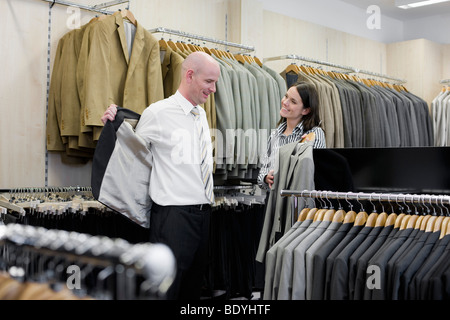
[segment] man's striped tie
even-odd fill
[[[198,108],[194,107],[191,112],[194,116],[195,124],[199,134],[200,139],[201,161],[201,168],[202,178],[205,188],[205,192],[207,197],[212,204],[214,202],[213,183],[212,171],[206,159],[207,157],[207,147],[203,129],[200,119]]]

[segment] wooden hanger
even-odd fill
[[[197,49],[193,44],[189,43],[187,45],[191,52],[194,52],[199,51]]]
[[[406,216],[406,214],[402,213],[400,213],[395,221],[394,229],[395,228],[400,228],[401,226],[401,224],[403,220]]]
[[[419,217],[417,214],[414,214],[413,216],[412,214],[408,222],[407,227],[408,228],[415,228],[416,223]]]
[[[400,227],[400,230],[403,230],[407,228],[409,220],[410,220],[411,216],[410,214],[406,214],[404,218],[402,219]]]
[[[178,49],[176,45],[172,40],[168,40],[167,43],[170,48],[176,52],[177,50],[178,52]]]
[[[318,209],[319,208],[311,208],[308,212],[306,219],[307,220],[314,220],[315,214],[317,213]]]
[[[414,224],[414,229],[420,229],[423,221],[425,217],[426,216],[421,215],[421,217],[420,215],[416,221],[415,226]]]
[[[166,49],[170,47],[169,46],[167,42],[162,38],[159,40],[159,44],[160,48]]]
[[[386,228],[388,226],[394,225],[398,217],[396,213],[391,213],[387,218],[385,224]]]
[[[324,214],[322,221],[333,221],[334,213],[335,215],[336,211],[335,209],[328,209]]]
[[[263,66],[263,64],[260,60],[260,59],[255,56],[253,58],[256,63],[261,67]]]
[[[426,226],[430,217],[432,216],[430,215],[425,215],[421,222],[420,226],[420,230],[424,231],[426,230]]]
[[[285,71],[286,73],[291,72],[295,72],[293,73],[299,74],[300,72],[299,67],[295,64],[293,63],[289,65],[285,68]]]
[[[324,215],[327,210],[328,209],[319,209],[315,215],[314,216],[313,222],[314,221],[322,221]]]
[[[130,10],[126,9],[122,10],[119,9],[119,11],[122,16],[122,18],[127,19],[135,26],[137,27],[137,22],[133,14]]]
[[[426,227],[425,231],[428,232],[433,232],[437,217],[435,216],[431,216],[428,221]]]
[[[364,226],[367,220],[368,216],[368,214],[364,211],[360,211],[356,216],[354,224],[356,226]]]
[[[436,220],[436,222],[433,229],[433,232],[437,232],[441,231],[442,225],[443,222],[445,217],[443,216],[439,216]]]
[[[210,49],[206,47],[202,47],[204,52],[205,52],[210,55],[212,54],[211,50]]]
[[[220,58],[221,56],[217,49],[211,48],[210,51],[212,55],[213,53],[216,57]]]
[[[356,212],[351,210],[352,211],[348,211],[345,215],[343,223],[354,223],[357,215],[356,216]]]
[[[237,61],[243,64],[245,64],[247,62],[243,55],[239,54],[235,54],[234,57]]]
[[[338,209],[333,216],[332,222],[337,222],[341,223],[343,222],[346,215],[346,212],[342,209]]]
[[[371,212],[366,221],[365,226],[371,227],[375,227],[376,222],[378,217],[378,213],[376,212]]]
[[[450,221],[450,217],[445,217],[442,223],[441,230],[440,239],[441,239],[446,236],[444,235],[450,234],[450,227],[449,225]]]
[[[303,208],[299,214],[297,220],[298,221],[303,221],[305,220],[310,209],[311,208]]]
[[[378,216],[375,223],[375,227],[379,227],[387,225],[386,224],[386,223],[388,216],[386,212],[383,212],[378,215]]]

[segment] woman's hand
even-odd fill
[[[274,174],[273,176],[274,170],[270,170],[268,174],[266,175],[265,180],[265,181],[268,185],[271,190],[271,188],[272,187],[274,180]]]

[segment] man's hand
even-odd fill
[[[117,113],[117,105],[113,104],[111,104],[106,110],[104,114],[101,118],[102,123],[105,124],[109,120],[113,122]]]

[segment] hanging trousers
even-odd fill
[[[150,243],[165,243],[172,251],[175,257],[177,266],[177,271],[175,279],[168,291],[166,298],[170,300],[196,300],[200,299],[203,282],[207,264],[207,255],[209,234],[211,206],[209,205],[166,206],[161,206],[153,202],[150,224]]]

